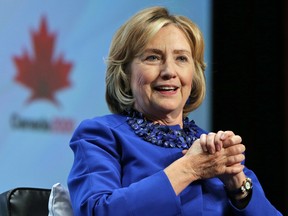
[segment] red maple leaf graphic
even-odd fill
[[[69,87],[71,85],[68,79],[68,76],[72,67],[72,63],[66,62],[61,54],[57,59],[53,59],[53,54],[55,39],[55,34],[49,34],[45,17],[42,17],[38,32],[34,32],[32,31],[31,35],[33,42],[33,47],[34,55],[30,57],[25,49],[21,57],[14,57],[14,62],[16,65],[18,73],[16,74],[15,81],[21,84],[30,89],[33,92],[27,102],[29,103],[34,100],[41,99],[46,99],[57,105],[59,105],[55,98],[55,92],[61,89]]]

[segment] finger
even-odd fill
[[[238,145],[233,145],[229,147],[225,148],[225,152],[226,156],[231,156],[239,154],[243,154],[244,153],[246,149],[244,145],[242,144],[236,144]]]
[[[184,155],[189,151],[186,149],[182,151],[183,156]]]
[[[222,141],[229,137],[230,137],[235,135],[233,131],[226,131],[222,134],[221,139]]]
[[[200,144],[202,148],[203,151],[206,152],[208,151],[206,144],[207,135],[206,134],[202,134],[200,137]]]
[[[229,166],[226,168],[225,173],[226,174],[230,174],[234,175],[232,174],[237,174],[243,171],[245,166],[241,164],[236,164],[238,165]]]
[[[239,154],[237,155],[229,156],[227,159],[226,166],[230,166],[243,162],[245,159],[245,155],[243,154]]]
[[[242,142],[242,138],[238,135],[234,135],[236,136],[233,136],[229,139],[231,144],[238,144]]]
[[[215,137],[215,147],[216,151],[220,151],[222,149],[223,143],[221,139],[222,136],[224,132],[220,130],[221,131],[218,131]]]
[[[208,133],[206,141],[206,145],[207,149],[210,154],[214,154],[215,152],[215,136],[216,134],[212,132],[211,132],[209,133]]]
[[[240,144],[242,142],[242,138],[238,135],[234,135],[224,140],[223,141],[223,146],[226,147],[231,146],[236,144]]]

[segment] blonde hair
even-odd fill
[[[183,109],[183,115],[186,116],[192,111],[199,107],[204,99],[206,91],[205,77],[204,74],[205,69],[204,56],[204,42],[202,34],[198,27],[191,20],[184,16],[170,15],[168,10],[163,7],[153,7],[142,10],[136,14],[123,25],[118,30],[114,36],[111,45],[107,61],[106,82],[106,100],[110,110],[113,113],[120,113],[133,107],[134,101],[130,83],[130,71],[129,66],[133,59],[140,54],[153,36],[163,27],[170,24],[173,24],[181,30],[182,30],[187,38],[190,45],[195,66],[195,73],[193,77],[191,93]]]

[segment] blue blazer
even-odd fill
[[[182,150],[177,148],[166,148],[157,146],[145,141],[138,137],[126,122],[126,117],[121,115],[112,114],[88,120],[84,120],[75,131],[70,143],[70,146],[74,153],[74,162],[68,178],[68,185],[73,209],[76,216],[88,216],[92,215],[101,216],[173,216],[177,215],[188,216],[230,216],[234,215],[245,216],[272,216],[281,215],[266,198],[262,188],[255,174],[250,170],[245,167],[244,173],[253,180],[253,191],[251,199],[249,203],[245,209],[240,210],[234,207],[227,196],[222,182],[217,178],[196,181],[190,184],[180,195],[176,196],[174,191],[163,169],[182,156]],[[198,128],[198,136],[206,132]]]

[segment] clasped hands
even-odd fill
[[[228,188],[232,189],[237,187],[241,184],[243,179],[245,179],[245,176],[243,172],[244,167],[241,163],[245,158],[244,154],[245,146],[241,143],[242,139],[239,135],[235,135],[232,131],[219,131],[216,133],[202,134],[199,139],[196,140],[188,150],[183,151],[184,156],[189,160],[191,174],[192,174],[194,179],[205,179],[214,177],[218,177]]]

